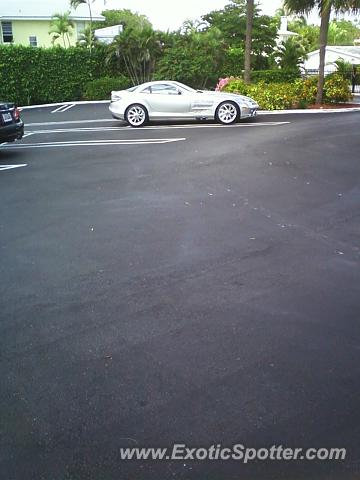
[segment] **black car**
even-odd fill
[[[5,142],[11,142],[22,138],[24,133],[24,124],[20,117],[20,113],[18,108],[12,103],[0,101],[0,143]]]

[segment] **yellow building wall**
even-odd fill
[[[31,36],[37,36],[37,47],[52,47],[52,35],[49,35],[50,25],[50,21],[42,20],[43,21],[31,20],[23,21],[17,20],[12,22],[13,36],[13,43],[16,44],[26,45],[26,46],[30,45],[29,38]],[[79,25],[75,22],[75,26],[72,30],[72,34],[69,38],[71,45],[75,45],[78,38],[78,29]],[[65,46],[62,37],[56,40],[55,45]],[[66,46],[68,46],[67,38],[66,41]],[[88,22],[84,22],[86,27]]]

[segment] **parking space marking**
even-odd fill
[[[71,104],[63,104],[59,107],[51,111],[51,113],[62,113],[70,109],[76,105],[75,103]]]
[[[76,104],[71,104],[67,106],[65,106],[61,111],[60,109],[60,113],[62,113],[76,106],[74,105]]]
[[[6,147],[0,148],[0,150],[7,149],[22,149],[45,148],[56,148],[73,147],[90,146],[94,147],[99,146],[127,145],[140,145],[163,144],[171,143],[181,141],[185,141],[187,138],[165,138],[161,139],[150,139],[108,140],[97,140],[83,141],[61,142],[50,142],[38,143],[22,144],[6,145]]]
[[[27,164],[18,164],[16,165],[0,165],[0,171],[2,171],[18,168],[27,166]]]

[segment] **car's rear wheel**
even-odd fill
[[[233,102],[229,101],[225,101],[220,104],[217,109],[215,115],[215,119],[220,123],[227,125],[232,124],[236,122],[240,116],[240,112],[238,106]]]
[[[148,114],[147,110],[143,105],[139,104],[131,104],[127,109],[125,113],[125,119],[130,126],[135,128],[144,126],[147,123],[148,119]]]

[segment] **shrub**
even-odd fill
[[[309,104],[314,104],[316,99],[318,78],[317,76],[313,76],[305,79],[300,79],[295,82],[295,94],[297,98],[299,108],[306,108]]]
[[[243,95],[247,95],[249,90],[251,87],[251,85],[247,85],[242,78],[237,78],[231,77],[233,78],[230,78],[228,83],[226,83],[224,87],[219,89],[230,93],[237,93]],[[221,84],[221,78],[218,83]]]
[[[279,110],[293,108],[296,102],[295,88],[293,83],[276,83],[267,85],[263,82],[260,83],[253,85],[248,92],[249,96],[255,99],[258,103],[260,109],[267,110]]]
[[[318,77],[313,76],[306,79],[298,79],[291,83],[273,83],[267,84],[263,82],[247,85],[242,79],[236,78],[229,78],[228,81],[221,90],[228,92],[251,96],[259,104],[259,108],[265,110],[276,110],[296,108],[305,108],[310,104],[314,104],[316,99]],[[324,89],[324,102],[330,103],[343,102],[349,101],[352,97],[348,83],[342,76],[335,73],[326,77]],[[218,85],[222,85],[224,83],[221,79]]]
[[[324,101],[331,103],[345,102],[349,101],[352,97],[350,90],[349,81],[344,78],[341,74],[335,73],[330,75],[325,79],[324,92]]]
[[[233,79],[225,86],[223,90],[229,92],[247,95],[256,100],[259,105],[259,108],[263,110],[278,110],[292,108],[296,102],[295,85],[288,83],[275,83],[266,85],[263,81],[256,84],[246,85],[242,79]]]
[[[128,88],[130,85],[130,80],[126,77],[122,75],[117,76],[119,77],[105,77],[87,82],[84,89],[83,94],[83,98],[86,100],[102,100],[109,99],[111,94],[111,90],[122,90]]]

